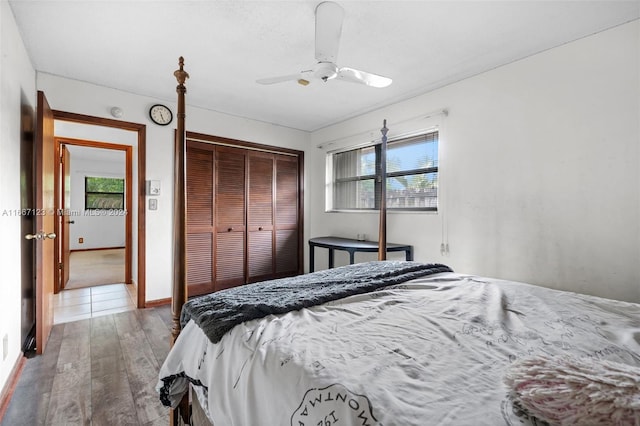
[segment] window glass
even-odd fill
[[[392,141],[387,144],[387,180],[386,184],[387,200],[387,208],[393,210],[437,210],[438,192],[438,132],[431,132],[421,135]],[[379,208],[380,180],[376,178],[380,165],[380,145],[375,145],[331,154],[332,176],[332,204],[328,210],[375,210]]]
[[[94,209],[124,209],[124,179],[100,177],[85,177],[85,209],[89,210]]]

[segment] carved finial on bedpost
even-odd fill
[[[386,247],[387,243],[386,236],[387,229],[386,224],[386,183],[387,179],[386,174],[386,170],[387,134],[388,130],[386,126],[386,118],[383,121],[383,128],[381,129],[382,137],[380,153],[380,205],[379,209],[380,219],[379,224],[378,261],[386,260]]]
[[[179,86],[184,86],[184,84],[187,78],[189,78],[189,74],[185,71],[184,70],[184,59],[181,55],[179,58],[179,69],[174,72],[174,76],[175,76],[179,84]]]

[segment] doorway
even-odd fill
[[[58,268],[54,301],[54,324],[66,322],[135,309],[137,294],[132,276],[133,204],[133,171],[132,158],[133,146],[65,137],[55,137],[55,146],[59,162],[55,181],[57,218],[56,229],[60,236],[56,249]],[[113,139],[125,142],[133,136],[128,130],[125,137]],[[69,133],[68,126],[58,126],[59,133]]]
[[[56,148],[60,159],[56,181],[56,207],[59,213],[57,226],[60,234],[57,251],[59,269],[57,291],[74,288],[83,288],[99,285],[121,283],[131,284],[132,216],[129,212],[132,208],[132,146],[117,145],[100,142],[65,138],[55,138]]]
[[[125,230],[127,238],[131,238],[130,242],[125,246],[130,247],[130,253],[126,256],[129,260],[129,270],[124,273],[136,287],[134,296],[137,308],[145,308],[145,264],[146,260],[145,247],[145,234],[146,214],[145,207],[146,125],[116,120],[89,116],[61,111],[53,110],[56,127],[56,139],[72,145],[83,145],[83,141],[92,143],[96,141],[119,140],[112,135],[119,133],[128,133],[127,141],[116,144],[100,142],[98,148],[128,149],[131,154],[128,162],[131,166],[128,180],[131,184],[131,190],[126,193],[129,199],[125,201],[126,206],[132,206],[127,209],[127,216],[132,217],[132,226]],[[59,228],[63,223],[59,220],[58,224]],[[57,195],[61,189],[57,188]],[[56,293],[61,290],[57,287]],[[58,157],[60,152],[55,152]],[[111,286],[102,286],[106,288]]]

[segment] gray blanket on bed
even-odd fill
[[[353,295],[371,292],[384,287],[424,276],[442,272],[453,272],[450,268],[441,264],[427,264],[405,261],[374,261],[340,267],[292,277],[249,284],[216,292],[190,300],[184,305],[181,315],[182,327],[192,318],[213,343],[219,342],[222,336],[236,325],[246,321],[262,318],[272,314],[281,314]]]

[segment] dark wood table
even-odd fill
[[[329,236],[317,237],[309,239],[309,264],[310,272],[314,272],[314,251],[315,247],[327,248],[329,252],[328,268],[334,268],[334,250],[341,250],[349,252],[350,264],[354,264],[354,258],[355,252],[378,252],[379,244],[375,241],[364,241],[339,237]],[[413,246],[404,244],[387,243],[386,248],[386,252],[397,252],[404,251],[407,262],[413,260]]]

